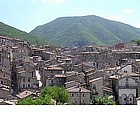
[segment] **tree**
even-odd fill
[[[134,38],[131,42],[135,42]]]
[[[64,87],[58,87],[54,86],[52,87],[46,87],[46,88],[42,90],[41,94],[38,98],[28,97],[24,99],[19,100],[17,103],[17,105],[53,105],[56,100],[56,104],[59,105],[57,104],[61,105],[68,102],[69,98],[69,95],[67,91]]]
[[[51,87],[46,87],[41,93],[41,94],[43,97],[47,95],[51,97],[52,99],[56,101],[56,104],[63,104],[67,102],[68,102],[69,98],[69,95],[67,90],[63,87],[60,87],[55,86]]]
[[[97,97],[93,96],[92,101],[94,105],[115,105],[116,103],[111,99],[110,99],[106,96],[99,96]]]
[[[140,40],[138,40],[137,43],[138,47],[140,44]]]
[[[18,100],[17,105],[29,105],[33,104],[34,100],[33,102],[33,96],[32,98],[31,96],[20,100]]]
[[[43,99],[40,95],[38,98],[28,97],[24,99],[18,100],[17,105],[52,105],[53,104],[50,97],[48,96],[47,96],[44,98]]]
[[[133,40],[130,42],[133,42],[137,44],[138,47],[140,44],[140,40]]]

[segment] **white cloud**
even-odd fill
[[[140,28],[140,24],[139,24],[135,27]]]
[[[124,22],[124,19],[120,16],[110,16],[105,14],[101,14],[100,16],[107,19],[115,21]]]
[[[32,0],[33,3],[42,2],[42,3],[55,4],[60,4],[64,2],[64,0]]]
[[[134,13],[134,10],[132,9],[123,9],[123,13],[126,14],[128,14],[129,15]]]
[[[135,22],[135,25],[134,26],[138,28],[140,28],[140,22]]]

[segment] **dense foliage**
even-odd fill
[[[139,47],[140,44],[140,40],[132,40],[132,42],[136,43]]]
[[[59,18],[47,24],[40,26],[39,26],[29,33],[31,34],[42,38],[47,40],[48,42],[53,43],[57,45],[70,46],[82,46],[95,44],[97,45],[101,45],[114,44],[120,42],[129,42],[133,39],[137,39],[140,38],[140,29],[132,27],[132,26],[118,22],[108,20],[95,16],[85,16],[81,17],[67,17]]]
[[[6,36],[7,37],[19,39],[30,42],[32,44],[38,44],[39,45],[46,44],[46,41],[42,39],[38,38],[40,37],[33,36],[25,32],[12,27],[5,24],[1,22],[0,23],[0,36]]]
[[[116,103],[111,99],[106,96],[93,96],[93,104],[96,105],[115,105]]]
[[[18,100],[17,105],[50,105],[54,104],[55,101],[58,106],[58,104],[61,105],[68,102],[69,98],[69,95],[67,91],[64,87],[58,87],[54,86],[52,87],[47,87],[42,91],[40,96],[36,98],[32,97],[28,97],[24,99],[20,100]]]

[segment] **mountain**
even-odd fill
[[[41,45],[46,43],[46,41],[42,39],[40,39],[40,38],[29,34],[23,31],[19,30],[15,28],[5,24],[1,22],[0,23],[0,36],[4,36],[8,37],[13,38],[24,40],[30,42],[32,44],[37,44]]]
[[[46,40],[50,43],[57,44],[55,45],[70,46],[80,46],[96,44],[97,45],[104,45],[113,44],[121,42],[128,42],[132,40],[133,39],[140,39],[140,29],[131,26],[126,24],[114,21],[112,21],[96,16],[92,15],[90,16],[86,16],[68,17],[64,17],[58,18],[55,20],[51,22],[44,25],[39,26],[30,32],[31,35],[34,35],[42,38]]]

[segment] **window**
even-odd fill
[[[84,98],[84,93],[83,96]]]
[[[29,83],[31,81],[29,77],[28,80]]]
[[[25,84],[23,84],[23,88],[25,88]]]
[[[1,54],[0,55],[0,63],[2,61]]]
[[[130,101],[132,101],[132,98],[130,98]]]
[[[92,90],[95,95],[96,91],[96,85],[94,85],[93,88],[93,90]]]
[[[126,101],[126,98],[124,98],[124,101]]]
[[[32,70],[32,77],[34,77],[34,72]]]
[[[3,84],[3,81],[1,81],[1,84]]]
[[[129,87],[128,80],[128,78],[126,78],[126,87]]]
[[[97,90],[96,89],[96,85],[93,85],[93,89]]]
[[[62,82],[62,79],[59,79],[59,82]]]
[[[23,79],[23,82],[25,82],[25,79]]]
[[[30,86],[32,85],[28,84],[28,88],[32,87]]]
[[[74,97],[74,94],[72,92],[71,96]]]
[[[124,73],[127,73],[127,71],[124,71]]]

